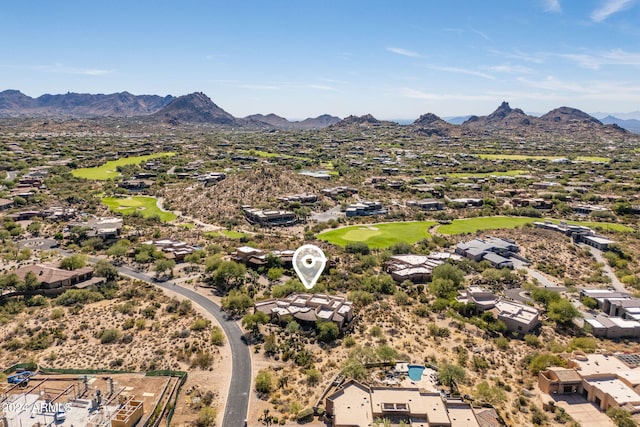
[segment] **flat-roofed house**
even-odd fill
[[[495,308],[496,314],[498,319],[504,321],[508,330],[516,332],[520,334],[527,334],[539,326],[540,322],[538,310],[530,306],[520,303],[501,299],[496,303]]]
[[[254,304],[254,310],[262,312],[270,316],[273,321],[279,322],[291,316],[305,327],[311,327],[315,325],[317,321],[330,321],[334,323],[342,330],[346,328],[354,318],[354,314],[352,302],[348,301],[344,297],[321,294],[310,294],[303,293],[299,294],[293,294],[283,299],[272,299],[260,301]]]
[[[479,427],[479,423],[470,405],[461,401],[449,402],[443,399],[439,393],[429,392],[415,388],[369,387],[351,379],[338,390],[327,397],[325,403],[327,414],[332,421],[332,427],[367,427],[373,425],[375,420],[387,418],[409,422],[412,427]]]
[[[638,391],[640,387],[640,355],[634,354],[585,354],[581,352],[574,352],[569,361],[567,368],[550,367],[540,373],[538,379],[539,389],[548,394],[574,394],[583,396],[586,400],[595,403],[601,410],[606,411],[613,407],[622,407],[632,413],[640,413],[640,395]]]
[[[390,274],[395,281],[400,282],[408,280],[414,283],[424,283],[430,281],[433,269],[450,259],[456,261],[462,259],[459,255],[443,252],[426,255],[403,254],[391,256],[389,260],[385,264],[385,271]]]
[[[492,264],[495,268],[513,268],[513,263],[508,259],[519,251],[519,247],[515,242],[511,240],[493,237],[489,237],[485,239],[478,238],[467,242],[462,242],[457,245],[455,251],[458,254],[470,259],[477,261],[486,260]]]

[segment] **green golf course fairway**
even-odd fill
[[[149,155],[130,157],[123,158],[113,161],[109,161],[102,165],[97,167],[76,169],[72,171],[72,176],[94,180],[105,180],[118,177],[119,173],[116,167],[133,164],[138,164],[155,158],[173,156],[177,153],[171,152],[164,152],[162,153],[157,153]]]
[[[520,160],[524,161],[529,160],[533,160],[538,161],[545,160],[549,161],[562,159],[567,157],[561,156],[528,155],[504,154],[476,154],[477,157],[488,160],[511,160],[515,161]],[[574,160],[586,162],[605,163],[609,163],[611,159],[606,157],[590,156],[577,156]]]
[[[485,217],[453,220],[451,224],[442,225],[438,227],[437,232],[441,234],[453,235],[469,233],[475,233],[476,231],[488,229],[502,229],[513,228],[538,221],[542,221],[542,218],[518,217],[497,216],[495,217]]]
[[[102,199],[102,202],[109,207],[111,211],[120,213],[124,215],[130,215],[137,211],[141,213],[143,217],[148,218],[157,215],[162,222],[167,222],[176,218],[177,216],[171,212],[163,211],[157,207],[156,203],[157,199],[149,196],[131,196],[133,197],[124,198],[106,197]]]
[[[327,231],[319,234],[318,239],[343,247],[350,242],[363,242],[372,248],[386,248],[398,242],[405,242],[411,244],[415,243],[430,236],[427,230],[438,222],[434,221],[422,221],[420,222],[407,222],[389,223],[369,224],[346,227]]]
[[[323,232],[317,235],[317,239],[343,247],[350,242],[363,242],[373,249],[386,248],[400,242],[412,244],[430,236],[427,230],[438,223],[435,221],[425,221],[421,222],[406,222],[367,224],[344,227]],[[436,229],[436,233],[446,235],[471,234],[484,230],[509,229],[540,221],[549,221],[560,224],[560,220],[556,219],[507,216],[497,216],[495,217],[484,217],[453,220],[451,224],[441,225]],[[617,232],[632,232],[632,228],[621,224],[602,222],[580,221],[571,221],[565,221],[570,224],[586,226],[595,229]]]

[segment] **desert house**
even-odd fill
[[[273,321],[280,322],[290,316],[304,327],[314,327],[317,321],[329,321],[334,322],[342,331],[346,328],[354,318],[354,312],[352,303],[343,297],[320,294],[310,294],[303,293],[299,294],[293,294],[283,299],[272,299],[260,301],[254,304],[255,312],[260,311],[270,316]]]
[[[375,419],[410,420],[410,426],[423,427],[437,426],[444,427],[480,427],[478,421],[470,405],[459,400],[453,401],[447,401],[438,392],[429,392],[416,388],[370,387],[353,380],[346,383],[338,390],[326,398],[326,411],[333,427],[361,427],[373,425]]]
[[[571,394],[583,396],[587,401],[592,402],[603,411],[620,406],[632,413],[640,412],[640,395],[637,391],[640,386],[640,356],[636,354],[585,354],[581,352],[574,352],[571,357],[567,368],[551,367],[539,373],[538,380],[538,385],[541,391],[550,395],[563,394]]]
[[[63,292],[65,290],[73,287],[78,288],[83,288],[104,282],[104,278],[100,277],[93,277],[94,269],[91,267],[82,267],[75,270],[65,270],[50,265],[38,264],[18,268],[14,272],[20,279],[24,281],[28,273],[33,273],[41,285],[40,286],[48,294],[54,294]]]

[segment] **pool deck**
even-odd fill
[[[430,368],[426,368],[423,372],[421,380],[417,381],[413,381],[407,376],[403,378],[400,382],[400,386],[409,388],[413,387],[417,387],[429,391],[438,391],[435,379],[437,375],[437,372]]]

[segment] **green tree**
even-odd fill
[[[322,377],[322,374],[317,369],[313,368],[306,370],[307,380],[308,384],[312,386],[314,386],[318,384]]]
[[[387,362],[391,362],[395,360],[398,355],[398,352],[393,348],[389,346],[385,345],[381,345],[376,349],[376,353],[377,355],[382,361]]]
[[[454,286],[458,288],[463,285],[464,277],[464,273],[461,269],[454,265],[448,263],[444,263],[433,270],[432,275],[432,280],[441,279],[448,280],[452,281]]]
[[[268,371],[262,369],[257,375],[255,381],[255,388],[258,393],[267,394],[267,395],[273,391],[274,385],[272,374]]]
[[[458,288],[452,280],[441,278],[436,278],[429,284],[429,288],[430,292],[438,298],[441,298],[446,300],[450,300],[456,295]]]
[[[222,329],[218,326],[213,326],[211,329],[210,336],[212,344],[217,345],[215,346],[220,346],[224,345],[225,339],[225,335]]]
[[[76,270],[85,266],[86,264],[86,256],[79,254],[75,254],[63,259],[60,263],[60,268],[67,270]]]
[[[20,278],[14,273],[5,273],[0,279],[0,289],[9,290],[16,290],[20,286],[22,282]]]
[[[196,427],[212,427],[216,425],[217,412],[215,409],[207,406],[202,408],[199,412],[195,421]]]
[[[319,341],[328,343],[333,341],[337,338],[339,334],[339,330],[338,326],[334,323],[330,321],[318,321],[316,324],[317,337]]]
[[[246,271],[246,267],[242,264],[237,263],[233,261],[222,261],[214,272],[212,277],[215,285],[227,291],[233,288],[238,288],[243,284]]]
[[[549,319],[554,321],[557,323],[565,325],[570,324],[574,318],[582,316],[579,310],[568,300],[563,298],[561,299],[550,303],[547,315]]]
[[[491,386],[485,381],[478,383],[475,391],[474,396],[479,400],[495,405],[506,400],[506,396],[505,392],[501,389],[495,386]]]
[[[99,260],[96,264],[94,272],[96,276],[105,277],[109,281],[116,280],[119,275],[118,271],[115,266],[109,262],[105,260]]]
[[[525,360],[526,362],[528,359],[528,368],[532,374],[537,375],[542,371],[551,366],[558,366],[562,367],[566,366],[566,361],[560,357],[554,354],[542,353],[535,353],[528,356]]]
[[[464,381],[466,374],[463,368],[459,366],[451,364],[445,364],[439,367],[437,376],[440,383],[448,387],[456,387],[458,383]]]
[[[619,407],[613,407],[607,410],[607,415],[613,420],[617,427],[637,427],[638,425],[629,412]]]
[[[131,244],[129,240],[123,239],[113,244],[112,246],[107,249],[106,253],[110,256],[117,259],[123,258],[127,255],[129,248]]]
[[[354,253],[364,255],[368,255],[372,252],[371,251],[369,247],[366,243],[362,242],[348,242],[345,247],[346,252],[350,253]]]
[[[413,252],[413,246],[405,242],[398,242],[389,248],[394,255],[409,254]]]
[[[263,324],[267,324],[270,320],[268,315],[259,311],[254,312],[256,313],[245,315],[242,319],[242,325],[247,329],[251,331],[255,336],[259,331],[259,325]]]
[[[221,303],[223,309],[229,313],[234,316],[239,315],[245,313],[247,309],[253,305],[253,301],[251,297],[245,292],[236,289],[232,289],[226,296],[222,298]]]
[[[156,274],[156,277],[163,277],[161,276],[172,277],[173,275],[173,269],[176,264],[174,260],[164,259],[158,259],[154,265],[154,270]]]
[[[39,236],[42,225],[42,223],[38,221],[32,221],[27,227],[27,231],[33,235],[34,236]]]

